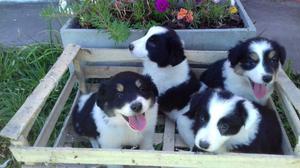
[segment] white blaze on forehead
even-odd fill
[[[273,49],[271,45],[268,41],[264,40],[259,40],[261,41],[255,41],[251,42],[249,46],[249,50],[257,54],[259,58],[259,61],[255,67],[255,68],[245,72],[245,75],[249,77],[253,82],[260,84],[264,84],[264,82],[262,79],[264,75],[268,75],[264,67],[264,53],[269,50],[271,50]]]
[[[261,41],[253,41],[250,45],[249,47],[250,51],[254,52],[258,55],[260,60],[262,60],[263,56],[265,51],[272,49],[272,47],[270,43],[267,41],[263,40]]]

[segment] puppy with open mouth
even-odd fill
[[[285,61],[286,56],[285,49],[281,45],[274,41],[265,38],[257,37],[238,44],[236,46],[229,50],[228,57],[227,59],[221,60],[213,64],[201,75],[200,80],[204,82],[208,86],[214,88],[221,88],[230,91],[235,94],[256,102],[264,106],[267,102],[274,89],[274,84],[276,80],[278,72]]]
[[[121,72],[101,84],[97,92],[80,96],[79,101],[72,114],[73,120],[73,125],[76,132],[80,135],[89,137],[90,140],[93,147],[110,148],[122,148],[122,146],[138,146],[142,149],[153,150],[153,139],[157,117],[158,106],[156,98],[157,99],[158,92],[156,87],[150,77],[145,76],[132,72]]]
[[[198,91],[201,86],[195,75],[191,70],[184,52],[183,44],[176,32],[174,30],[160,26],[152,26],[145,35],[145,36],[132,42],[129,46],[129,49],[133,56],[137,57],[143,61],[143,73],[150,76],[157,87],[158,88],[159,96],[158,102],[160,111],[164,112],[169,118],[175,121],[179,115],[186,112],[188,108],[188,103],[192,94]]]

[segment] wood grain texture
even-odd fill
[[[96,164],[119,165],[133,165],[156,166],[185,167],[218,168],[222,165],[222,168],[264,168],[268,167],[273,168],[299,168],[300,164],[300,158],[296,156],[265,155],[257,154],[236,154],[216,155],[200,154],[196,155],[190,152],[182,152],[179,154],[175,152],[159,151],[128,150],[107,150],[87,148],[58,148],[36,147],[10,147],[11,150],[18,161],[37,163],[44,163],[87,164]]]
[[[34,144],[34,146],[41,146],[39,147],[45,146],[47,145],[49,138],[52,132],[61,113],[64,107],[64,106],[68,99],[75,84],[76,80],[76,78],[74,74],[71,74],[71,75],[66,83],[53,108],[45,122],[45,123],[37,139]]]

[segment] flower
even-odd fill
[[[218,3],[222,0],[211,0],[215,3]]]
[[[169,7],[170,5],[168,1],[169,0],[156,0],[155,3],[155,8],[158,12],[162,13],[166,11]]]
[[[177,19],[180,20],[182,19],[187,15],[188,11],[186,9],[182,8],[181,8],[177,15]]]
[[[193,21],[193,12],[190,11],[186,16],[185,20],[187,21],[185,22],[192,23]]]
[[[177,19],[180,20],[185,19],[183,20],[189,23],[192,23],[193,19],[193,12],[191,11],[189,11],[183,8],[181,8],[177,15]]]
[[[229,9],[229,13],[231,14],[235,14],[239,11],[238,10],[236,6],[231,6]]]

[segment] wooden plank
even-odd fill
[[[167,118],[165,118],[165,126],[163,140],[163,151],[174,151],[175,137],[175,123],[169,119]]]
[[[86,48],[81,50],[80,54],[79,54],[81,59],[93,62],[141,62],[141,60],[135,57],[130,53],[128,49],[107,49],[103,48],[99,49]],[[216,61],[227,57],[227,51],[209,51],[189,50],[185,50],[185,54],[187,57],[189,61],[194,62],[208,64],[212,63]]]
[[[196,155],[190,152],[180,152],[180,154],[175,152],[159,151],[128,150],[108,150],[88,148],[59,148],[37,147],[11,147],[10,149],[18,162],[24,162],[38,163],[79,164],[94,164],[117,165],[134,165],[157,166],[187,167],[218,168],[221,164],[223,168],[264,168],[268,167],[275,168],[299,168],[300,164],[300,156],[271,155],[253,154],[230,154],[218,155],[200,154]]]
[[[31,95],[27,97],[26,101],[24,103],[3,129],[1,130],[0,135],[1,136],[11,139],[16,140],[23,134],[24,137],[27,137],[28,132],[31,128],[35,120],[51,92],[56,86],[59,81],[68,68],[68,66],[71,62],[76,56],[80,48],[76,45],[68,45],[56,62],[49,71],[39,84],[33,91]]]
[[[87,66],[83,68],[86,76],[86,78],[108,78],[121,72],[126,71],[130,71],[138,73],[142,73],[143,69],[142,67],[124,66]],[[206,70],[203,68],[192,68],[192,69],[198,77]]]
[[[63,89],[56,102],[47,119],[37,139],[34,144],[34,146],[46,146],[48,142],[50,136],[61,113],[62,109],[63,111],[64,106],[68,99],[75,84],[76,80],[76,78],[74,74],[71,74],[71,75],[66,83],[64,88]]]
[[[68,125],[70,125],[72,112],[77,103],[78,99],[80,95],[80,91],[79,90],[76,94],[75,98],[69,113],[66,118],[64,122],[63,126],[54,144],[54,147],[60,147],[64,146],[64,143],[67,136],[69,136],[69,132],[68,134],[67,129]]]
[[[296,111],[290,102],[287,97],[284,93],[282,89],[283,88],[277,87],[277,89],[280,101],[284,110],[288,120],[295,135],[299,135],[300,137],[300,121]]]
[[[268,104],[271,108],[275,110],[276,114],[277,117],[281,128],[282,134],[282,148],[285,155],[293,155],[294,153],[292,147],[290,143],[286,132],[284,128],[278,112],[276,109],[274,102],[270,99],[268,103]]]
[[[297,114],[297,113],[292,105],[289,101],[280,87],[277,87],[278,95],[279,99],[284,110],[286,116],[295,136],[297,141],[294,151],[298,153],[300,156],[300,120]]]
[[[84,69],[86,76],[86,78],[108,78],[112,76],[117,74],[118,73],[125,71],[130,71],[140,73],[142,73],[142,67],[123,66],[122,67],[118,66],[86,66]]]
[[[282,69],[280,69],[278,75],[277,85],[284,93],[288,99],[296,109],[299,116],[300,114],[300,91],[295,85],[288,77]]]

